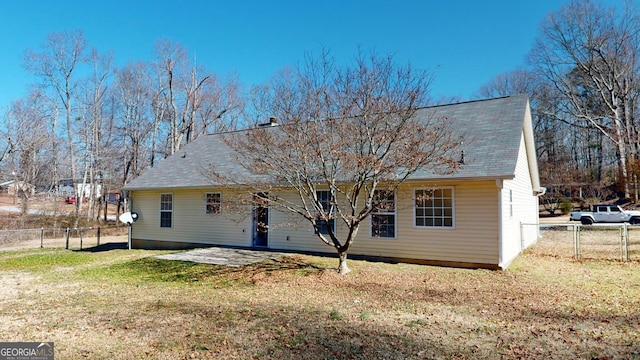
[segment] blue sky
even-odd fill
[[[498,74],[513,70],[524,64],[524,57],[530,51],[540,23],[549,12],[553,12],[568,1],[550,0],[523,1],[519,0],[467,1],[460,0],[434,1],[323,0],[317,1],[168,1],[162,0],[146,1],[98,0],[94,1],[42,0],[0,0],[0,111],[4,111],[12,101],[25,96],[33,79],[22,67],[22,56],[26,48],[38,49],[49,33],[81,28],[90,45],[100,52],[113,52],[117,66],[140,60],[152,60],[154,43],[161,38],[169,38],[184,45],[200,64],[222,76],[235,71],[245,87],[264,82],[280,68],[298,63],[306,52],[318,53],[322,47],[329,48],[338,61],[350,61],[359,46],[366,50],[374,48],[381,54],[393,54],[399,62],[410,61],[414,67],[430,70],[436,75],[431,94],[436,98],[457,96],[468,100],[484,84]],[[608,0],[605,2],[621,7],[624,0]]]

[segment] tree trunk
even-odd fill
[[[343,253],[339,253],[339,269],[338,267],[339,274],[343,275],[349,273],[351,270],[348,268],[347,263],[347,252],[341,252]]]

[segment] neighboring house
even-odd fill
[[[107,192],[105,195],[106,202],[112,204],[117,204],[120,202],[121,198],[121,192],[117,191],[110,191],[112,192]]]
[[[13,196],[17,195],[16,191],[24,191],[29,197],[35,193],[35,186],[26,182],[22,181],[9,180],[4,182],[0,183],[0,189],[5,192],[9,195]]]
[[[372,226],[371,222],[364,222],[348,254],[380,257],[405,261],[454,266],[505,269],[523,249],[538,241],[537,227],[527,227],[522,231],[521,223],[536,224],[538,220],[538,196],[545,191],[540,187],[529,101],[525,95],[499,98],[423,108],[416,113],[416,117],[446,116],[459,134],[463,135],[464,166],[454,174],[436,176],[426,173],[417,173],[396,192],[395,210],[374,216],[385,216],[385,226]],[[247,209],[245,216],[225,212],[223,198],[249,195],[241,191],[213,185],[203,170],[212,164],[220,171],[234,171],[241,175],[243,170],[233,162],[234,153],[222,140],[222,133],[202,136],[153,168],[148,170],[123,188],[131,198],[131,210],[139,214],[138,220],[132,227],[132,246],[139,248],[180,248],[211,245],[267,248],[281,250],[335,253],[335,249],[324,244],[314,233],[311,225],[301,219],[299,227],[290,225],[292,215],[262,206]],[[431,195],[428,201],[419,201],[427,191]],[[275,196],[294,196],[292,192]],[[338,236],[342,229],[337,225]]]
[[[76,197],[89,198],[93,193],[94,199],[102,198],[102,184],[93,184],[86,183],[81,180],[65,179],[59,181],[59,185],[58,190],[61,195],[71,196],[75,195]]]

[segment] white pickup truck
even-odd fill
[[[640,224],[640,211],[630,211],[622,209],[619,205],[593,205],[592,211],[574,211],[570,213],[570,221],[579,221],[584,225],[590,225],[594,223],[620,223],[627,222],[631,224]]]

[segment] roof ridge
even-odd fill
[[[462,101],[451,103],[431,105],[426,106],[418,108],[419,109],[428,109],[447,106],[452,106],[466,104],[474,103],[491,101],[509,98],[514,98],[518,97],[529,96],[526,94],[517,94],[513,95],[508,95],[495,97],[491,98],[475,99]]]

